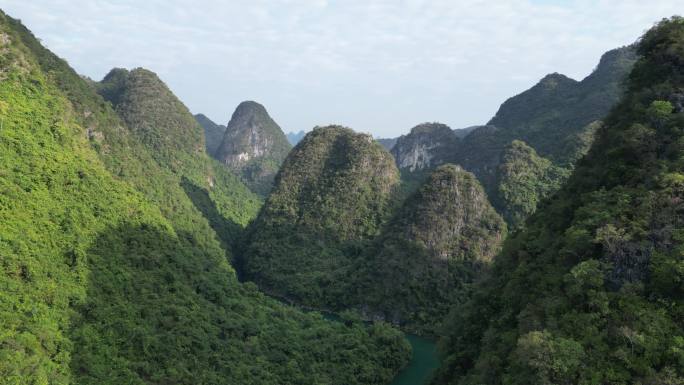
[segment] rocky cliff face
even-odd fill
[[[392,195],[399,182],[399,175],[391,155],[368,135],[355,133],[350,129],[337,126],[314,128],[288,155],[278,175],[274,188],[253,226],[244,259],[245,273],[267,290],[308,305],[334,306],[345,297],[349,278],[351,262],[360,245],[377,235],[390,212]]]
[[[391,152],[395,159],[397,165],[400,169],[404,169],[413,172],[435,167],[448,161],[455,151],[459,141],[457,137],[449,127],[443,124],[437,123],[425,123],[412,128],[409,134],[400,137],[392,148]]]
[[[206,150],[207,154],[214,157],[216,152],[222,141],[226,130],[226,126],[217,124],[203,114],[196,114],[195,118],[204,130]]]
[[[365,268],[359,270],[368,272],[369,281],[357,286],[361,288],[360,297],[370,298],[365,309],[388,320],[402,324],[409,329],[428,334],[436,333],[437,327],[448,312],[450,308],[466,298],[468,287],[483,268],[499,250],[506,233],[506,224],[491,206],[478,180],[471,174],[454,165],[443,165],[434,170],[415,194],[408,199],[382,235],[368,253]]]
[[[260,194],[266,194],[272,186],[273,180],[278,169],[292,147],[281,129],[262,105],[252,101],[247,101],[240,104],[235,110],[227,127],[221,144],[215,153],[215,157],[231,169],[241,175],[247,184]]]

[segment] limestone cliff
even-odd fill
[[[447,126],[439,123],[424,123],[411,129],[410,133],[400,137],[392,148],[391,152],[395,159],[398,168],[412,172],[428,169],[447,162],[455,150],[459,140],[452,130]]]
[[[215,156],[218,160],[243,177],[244,181],[257,193],[266,194],[271,189],[275,175],[283,161],[292,147],[281,129],[261,104],[251,101],[241,102],[234,112],[227,126],[222,142],[216,151]]]

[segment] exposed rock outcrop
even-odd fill
[[[448,126],[438,123],[425,123],[412,128],[409,134],[400,137],[392,148],[391,152],[395,159],[398,168],[407,170],[413,172],[435,167],[448,161],[455,151],[459,141],[458,137],[454,133]]]
[[[283,161],[292,147],[281,129],[261,104],[251,101],[241,103],[235,110],[227,127],[222,141],[215,154],[216,158],[241,176],[246,183],[257,193],[266,194],[271,189],[275,175]]]

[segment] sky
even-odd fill
[[[113,67],[133,68],[144,67],[157,73],[193,113],[204,113],[217,123],[226,124],[236,106],[245,99],[261,102],[285,132],[312,129],[315,125],[340,124],[381,137],[397,137],[419,123],[437,121],[458,128],[487,123],[504,100],[529,88],[548,73],[558,72],[579,80],[590,73],[605,51],[635,42],[641,34],[661,18],[684,13],[683,0],[339,0],[0,0],[0,7],[11,16],[22,20],[47,47],[66,60],[80,73],[99,81]]]

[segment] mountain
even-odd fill
[[[396,142],[397,142],[398,138],[379,138],[375,140],[382,145],[386,150],[391,151]]]
[[[474,130],[482,126],[477,126],[472,126],[464,128],[457,129],[453,129],[454,134],[460,139],[464,138]]]
[[[547,158],[560,165],[567,165],[570,159],[576,159],[575,151],[581,150],[567,146],[577,135],[581,135],[591,123],[601,120],[618,101],[623,92],[623,81],[637,59],[633,45],[609,51],[603,55],[595,70],[582,81],[577,81],[557,73],[547,75],[533,87],[505,101],[488,124],[499,129],[491,138],[493,130],[486,128],[478,128],[465,138],[463,148],[459,155],[459,160],[467,169],[472,168],[476,174],[484,172],[475,164],[469,168],[470,159],[473,154],[477,154],[483,149],[501,152],[512,140],[522,140],[537,151],[540,156]],[[480,130],[485,131],[474,136]],[[486,172],[494,172],[491,168]]]
[[[680,106],[684,87],[684,18],[675,17],[661,21],[640,39],[637,50],[640,57],[628,78],[625,95],[605,119],[588,154],[580,161],[563,187],[529,219],[526,229],[507,241],[502,253],[496,257],[490,277],[478,287],[469,303],[455,312],[445,328],[449,333],[441,342],[445,364],[434,380],[434,384],[599,384],[675,384],[684,382],[684,325],[681,320],[684,309],[684,274],[682,270],[684,201],[684,115]]]
[[[557,73],[547,75],[532,88],[507,100],[487,125],[473,129],[461,142],[453,161],[476,175],[483,185],[498,211],[502,213],[513,228],[519,228],[527,216],[533,212],[537,203],[554,192],[573,168],[575,162],[585,154],[602,119],[618,101],[624,90],[623,82],[636,60],[635,50],[632,45],[610,51],[603,55],[595,70],[580,82]],[[549,174],[554,180],[528,178],[528,189],[510,189],[511,185],[521,182],[504,179],[514,175],[501,170],[507,167],[503,162],[511,162],[514,155],[528,156],[529,151],[509,151],[513,141],[520,141],[530,148],[541,161],[561,168]],[[511,207],[522,203],[528,207],[523,210],[518,209],[514,215],[511,211]],[[527,195],[512,195],[522,191],[535,191],[534,197]],[[518,166],[531,160],[527,158],[517,161]]]
[[[203,129],[196,121],[187,108],[177,99],[163,82],[151,71],[141,68],[137,68],[131,71],[125,69],[117,68],[110,71],[96,86],[103,98],[111,103],[121,118],[131,129],[137,140],[150,149],[153,157],[160,163],[175,166],[183,163],[182,157],[187,156],[193,157],[205,153],[205,145]]]
[[[529,90],[510,98],[502,104],[495,116],[485,125],[453,130],[451,136],[447,132],[448,127],[436,123],[420,125],[398,139],[391,149],[406,185],[405,190],[410,192],[416,188],[416,182],[422,181],[430,170],[443,163],[454,163],[475,174],[482,184],[495,207],[505,218],[513,229],[521,228],[526,217],[534,211],[536,204],[554,192],[571,170],[575,162],[587,152],[596,131],[601,124],[601,120],[617,102],[623,91],[623,81],[636,60],[635,47],[629,46],[610,51],[603,55],[595,70],[580,82],[557,73],[547,75]],[[545,176],[558,179],[541,181],[532,176],[526,182],[529,186],[522,188],[520,176],[502,170],[509,168],[512,162],[519,166],[531,160],[529,156],[525,159],[513,160],[515,156],[527,156],[529,151],[510,151],[513,141],[521,142],[534,151],[534,156],[544,164],[548,163],[554,165],[553,172]],[[534,190],[534,195],[514,195]],[[518,180],[505,180],[510,177]]]
[[[300,142],[306,134],[306,132],[302,130],[298,131],[300,132],[290,132],[286,134],[286,136],[289,142],[292,146],[294,146]]]
[[[251,229],[244,256],[243,265],[245,276],[255,281],[260,287],[268,292],[304,305],[326,308],[338,308],[348,297],[347,286],[355,272],[350,269],[355,257],[369,240],[376,236],[389,215],[393,194],[399,183],[399,175],[391,155],[368,135],[356,133],[350,129],[338,126],[316,127],[307,134],[288,156],[279,172],[273,189]]]
[[[266,195],[271,189],[275,175],[283,161],[292,147],[284,133],[262,105],[252,101],[241,102],[234,112],[228,124],[222,141],[215,154],[216,158],[238,174],[257,194]]]
[[[458,145],[459,139],[448,126],[438,123],[426,123],[413,127],[408,135],[403,135],[397,139],[396,144],[392,147],[391,152],[395,159],[398,168],[407,170],[413,172],[436,167],[441,164],[448,162],[453,156],[453,152]]]
[[[543,199],[559,189],[562,181],[568,178],[569,170],[556,166],[549,160],[539,156],[535,150],[522,141],[515,140],[504,149],[495,177],[498,182],[495,193],[492,197],[492,201],[500,210],[502,215],[513,228],[521,228],[524,222],[536,209]]]
[[[197,224],[207,220],[225,247],[230,247],[235,244],[242,227],[255,216],[261,203],[260,199],[248,190],[242,182],[222,166],[205,154],[203,130],[189,111],[156,74],[141,67],[130,71],[118,68],[110,71],[102,81],[94,84],[96,90],[111,106],[129,130],[126,147],[114,143],[121,134],[102,131],[103,141],[100,145],[100,152],[106,154],[106,160],[116,163],[117,173],[124,175],[156,202],[175,224],[178,230],[195,232],[205,237],[212,229]],[[136,166],[130,154],[144,159],[144,165]],[[130,152],[130,147],[137,148]]]
[[[443,165],[434,170],[419,189],[407,200],[368,252],[357,274],[366,280],[357,287],[362,303],[362,310],[373,318],[387,319],[411,331],[431,335],[437,334],[441,323],[452,307],[467,300],[471,285],[498,252],[506,233],[506,224],[491,206],[481,186],[475,177],[457,166]]]
[[[377,138],[376,141],[380,143],[386,149],[391,152],[392,149],[398,140],[400,138]],[[455,135],[460,139],[462,139],[466,136],[472,131],[481,126],[472,126],[467,128],[455,129],[452,130]]]
[[[102,84],[89,83],[43,46],[21,23],[0,12],[0,185],[0,253],[3,257],[0,272],[0,370],[5,381],[18,384],[46,383],[55,384],[285,384],[289,383],[386,384],[405,362],[410,351],[400,333],[382,324],[366,327],[325,321],[320,314],[306,314],[264,296],[252,285],[239,283],[229,262],[231,245],[261,203],[242,183],[204,153],[203,132],[186,109],[149,70],[116,71]],[[293,355],[297,357],[296,365],[286,364]]]
[[[202,114],[196,114],[194,117],[204,130],[206,152],[211,156],[214,156],[223,139],[226,130],[226,126],[216,124],[206,116]]]

